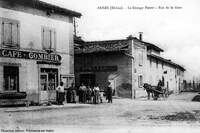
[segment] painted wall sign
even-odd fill
[[[50,54],[44,53],[34,52],[24,51],[12,50],[4,49],[0,49],[0,57],[5,57],[14,58],[25,59],[40,60],[44,61],[59,62],[61,61],[61,56],[56,54]]]
[[[90,66],[92,67],[87,67],[83,68],[85,67],[81,67],[76,71],[83,72],[110,72],[117,71],[118,67],[117,69],[117,66]]]

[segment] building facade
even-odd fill
[[[74,41],[78,43],[75,48],[75,80],[77,85],[84,83],[89,85],[98,84],[101,89],[105,90],[108,81],[110,81],[116,95],[122,97],[133,98],[137,98],[146,96],[146,93],[143,87],[143,83],[148,83],[152,85],[157,85],[158,81],[162,80],[166,88],[174,92],[178,92],[182,89],[182,85],[184,76],[183,74],[185,69],[179,65],[174,63],[169,60],[165,59],[160,56],[160,52],[163,52],[163,50],[155,45],[147,42],[142,41],[142,35],[139,39],[135,37],[129,36],[128,38],[120,40],[97,41],[89,42],[82,42]]]
[[[0,0],[0,70],[0,93],[9,92],[27,92],[27,98],[30,102],[39,103],[55,100],[56,94],[55,89],[61,80],[63,81],[67,87],[74,79],[74,64],[73,24],[73,18],[82,16],[80,13],[76,12],[53,5],[37,0]]]

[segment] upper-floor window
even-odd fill
[[[143,77],[144,76],[140,75],[138,77],[138,86],[139,88],[143,86]]]
[[[177,71],[177,75],[181,75],[181,72],[178,68]]]
[[[3,46],[13,47],[17,47],[19,46],[20,32],[20,25],[18,21],[10,19],[4,18],[0,18],[1,24],[1,42]]]
[[[143,52],[141,50],[139,53],[139,66],[142,66],[143,64]]]
[[[55,29],[47,27],[43,27],[42,30],[42,45],[44,50],[53,51],[57,50],[56,49],[56,33]]]

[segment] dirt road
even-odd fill
[[[29,111],[25,108],[0,108],[0,114],[1,120],[0,122],[1,132],[6,132],[6,129],[20,129],[19,132],[38,132],[35,130],[49,130],[49,132],[59,132],[63,131],[72,132],[132,132],[139,131],[137,132],[150,131],[148,132],[155,131],[164,132],[171,130],[171,132],[175,131],[178,129],[183,132],[190,131],[200,131],[200,102],[178,101],[171,100],[169,101],[142,101],[127,99],[114,99],[114,103],[112,104],[105,103],[96,105],[79,105],[79,104],[72,106],[66,105],[56,108],[42,108],[30,110],[34,107],[29,107]],[[148,130],[152,128],[156,130]],[[172,130],[174,127],[176,130]]]

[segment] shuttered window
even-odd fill
[[[16,47],[20,46],[19,45],[19,31],[20,25],[18,21],[7,19],[1,18],[1,22],[2,32],[1,37],[2,35],[2,42],[3,46]]]
[[[138,77],[138,86],[139,88],[143,87],[143,77],[144,76],[140,75]]]
[[[143,52],[141,50],[139,53],[139,66],[142,66],[143,64]]]
[[[55,51],[56,49],[56,31],[55,30],[51,28],[43,27],[42,30],[42,45],[44,50]]]

